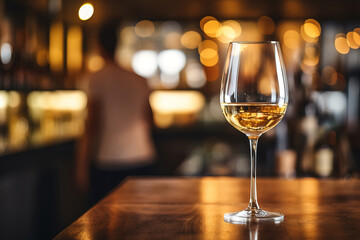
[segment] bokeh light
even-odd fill
[[[207,58],[203,56],[200,56],[200,62],[205,66],[209,67],[214,66],[218,63],[219,59],[219,57],[217,54],[211,58]]]
[[[303,61],[303,65],[304,64],[309,67],[313,67],[315,66],[319,63],[320,57],[320,48],[319,44],[315,43],[306,43],[305,48],[305,53]]]
[[[60,72],[63,70],[64,56],[64,28],[62,23],[60,22],[55,22],[50,26],[49,39],[49,57],[50,69],[54,72]]]
[[[227,20],[222,23],[223,26],[228,26],[232,28],[235,32],[235,37],[239,37],[240,36],[242,32],[242,28],[239,22],[232,20]]]
[[[83,21],[85,21],[91,18],[94,12],[94,8],[91,3],[86,3],[82,5],[79,9],[78,14],[79,18]]]
[[[305,46],[305,56],[309,58],[318,58],[320,55],[320,45],[316,43],[311,43],[313,44],[307,43]]]
[[[168,35],[166,34],[177,32],[175,33],[180,33],[182,32],[182,28],[181,26],[178,22],[174,21],[167,21],[162,24],[161,25],[161,31],[162,35]]]
[[[68,28],[67,37],[66,59],[67,69],[68,73],[72,73],[77,72],[81,70],[83,65],[83,54],[82,49],[83,49],[82,45],[83,41],[83,34],[81,28],[77,26],[73,26]]]
[[[269,17],[267,16],[263,16],[258,19],[257,24],[259,31],[264,34],[269,35],[273,33],[274,33],[275,29],[275,24],[273,20]]]
[[[1,61],[3,64],[7,64],[10,63],[12,56],[12,46],[8,43],[4,43],[1,45],[0,52],[0,57]]]
[[[307,66],[312,67],[316,66],[319,62],[319,57],[309,58],[310,57],[305,57],[303,60],[303,64],[305,64]]]
[[[232,27],[228,26],[223,26],[221,27],[220,27],[217,33],[217,38],[220,42],[224,43],[228,43],[232,41],[236,36],[236,32],[235,31]]]
[[[87,63],[87,68],[90,72],[94,72],[98,71],[103,68],[103,67],[105,64],[105,60],[99,55],[93,55],[89,57]]]
[[[305,23],[301,25],[300,30],[300,34],[304,41],[309,42],[310,42],[314,43],[318,41],[318,37],[311,37],[316,35],[315,32],[311,32],[312,30],[316,31],[310,26],[315,26],[316,28],[316,25],[311,22],[305,22]],[[307,24],[311,24],[306,26],[308,26],[307,29],[308,33],[306,32],[305,29],[305,25]],[[309,34],[307,33],[311,34],[311,36],[307,35]]]
[[[170,49],[172,50],[165,50],[160,52],[157,59],[159,67],[163,73],[170,75],[174,75],[179,73],[184,67],[186,63],[186,57],[184,53],[182,51],[174,49]]]
[[[156,112],[165,113],[196,113],[202,110],[205,103],[205,99],[201,92],[195,91],[170,91],[158,90],[151,93],[149,98],[152,109]]]
[[[206,59],[210,59],[216,57],[214,56],[218,55],[217,51],[215,49],[211,48],[205,48],[200,54],[200,56]]]
[[[135,32],[137,36],[142,37],[147,37],[151,36],[154,32],[155,31],[155,27],[153,22],[148,20],[143,20],[139,22],[135,25]]]
[[[36,55],[36,61],[38,65],[42,67],[43,67],[44,65],[45,67],[48,62],[48,54],[46,50],[44,49],[42,49],[38,51]]]
[[[181,43],[184,47],[189,49],[193,49],[197,48],[199,44],[201,41],[201,36],[198,32],[194,31],[188,31],[184,33],[181,38]]]
[[[5,108],[8,106],[8,93],[6,91],[0,90],[0,109]],[[2,117],[0,117],[1,119],[2,121]]]
[[[303,26],[304,31],[306,35],[312,38],[316,38],[320,36],[321,32],[321,27],[319,23],[314,19],[310,19],[306,20]]]
[[[294,50],[298,48],[300,44],[300,36],[298,32],[294,30],[287,30],[284,34],[283,38],[285,46],[289,48]]]
[[[164,38],[164,44],[166,48],[171,49],[177,49],[181,48],[181,34],[177,32],[169,32]]]
[[[358,49],[360,47],[359,42],[360,44],[360,35],[356,32],[351,31],[347,33],[346,38],[347,42],[350,48],[351,47],[353,49]]]
[[[204,49],[210,48],[216,50],[214,51],[218,51],[218,46],[214,41],[210,40],[205,40],[199,44],[198,47],[198,51],[200,55],[201,53]]]
[[[232,20],[228,20],[223,22],[217,33],[217,38],[220,42],[224,43],[228,43],[236,38],[241,35],[242,31],[242,29],[240,23],[236,21]]]
[[[355,28],[353,32],[354,32],[354,35],[353,35],[355,43],[360,46],[360,28]]]
[[[212,20],[216,20],[217,19],[211,16],[206,16],[200,20],[200,27],[203,32],[204,30],[204,25],[208,22]]]
[[[205,22],[204,28],[204,32],[207,36],[212,37],[213,37],[213,38],[217,36],[217,33],[220,27],[221,27],[221,23],[216,20],[211,20],[206,23]]]
[[[117,49],[115,55],[115,59],[119,65],[129,70],[131,70],[132,62],[132,58],[134,54],[134,50],[132,48],[125,45]]]
[[[13,91],[9,91],[8,95],[9,103],[8,101],[9,107],[15,108],[20,106],[21,102],[21,96],[19,92]]]
[[[42,110],[52,110],[73,111],[80,111],[85,109],[87,104],[87,98],[86,94],[82,91],[78,90],[67,90],[65,91],[61,90],[57,90],[52,92],[44,91],[34,91],[30,93],[27,97],[27,101],[30,108],[38,108]]]
[[[342,54],[347,54],[349,52],[350,48],[348,44],[346,39],[346,35],[342,33],[338,34],[337,34],[335,38],[335,47],[338,52]]]
[[[218,51],[218,47],[216,43],[214,41],[210,40],[206,40],[202,42],[201,42],[198,47],[198,51],[200,55],[200,62],[205,66],[211,67],[217,64],[219,60]]]
[[[126,26],[128,27],[125,27],[121,30],[120,35],[121,43],[124,44],[130,45],[135,43],[136,39],[135,30],[135,28],[131,26]]]
[[[203,68],[197,61],[193,60],[188,63],[185,69],[186,78],[186,82],[189,87],[192,88],[200,88],[204,86],[206,82],[206,77]]]
[[[167,74],[163,72],[162,72],[160,76],[161,84],[164,88],[171,89],[176,88],[178,85],[180,81],[179,74]]]
[[[141,76],[146,77],[150,77],[156,73],[157,69],[157,54],[155,51],[151,50],[142,50],[137,52],[133,55],[132,62],[132,67],[135,73],[136,73]]]

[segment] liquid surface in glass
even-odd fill
[[[274,127],[280,122],[284,115],[286,111],[287,104],[283,104],[281,107],[277,104],[263,103],[222,103],[221,106],[224,114],[228,122],[240,131],[249,136],[258,136]]]

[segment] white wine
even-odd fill
[[[283,104],[281,107],[277,104],[263,103],[222,103],[221,106],[224,114],[228,122],[232,125],[237,129],[242,132],[248,136],[258,136],[274,127],[280,122],[284,115],[286,111],[287,104]]]

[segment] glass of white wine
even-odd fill
[[[234,127],[246,135],[250,142],[251,173],[250,194],[250,201],[248,206],[244,211],[227,213],[224,216],[224,220],[231,223],[237,223],[267,221],[280,222],[284,220],[284,215],[280,213],[270,212],[263,210],[259,207],[257,199],[256,180],[256,159],[257,143],[260,136],[278,124],[285,114],[288,102],[288,89],[285,69],[282,57],[279,43],[276,41],[264,41],[262,42],[231,42],[229,46],[228,53],[224,68],[220,94],[220,102],[223,113],[228,122]]]

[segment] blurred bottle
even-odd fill
[[[276,129],[276,156],[275,171],[278,176],[284,178],[292,178],[296,177],[296,152],[293,148],[293,144],[289,137],[288,124],[287,119],[283,119],[278,125]]]
[[[305,114],[301,120],[300,125],[300,129],[302,134],[304,138],[304,145],[301,152],[300,168],[302,173],[306,175],[312,172],[313,164],[314,158],[313,160],[315,146],[317,137],[318,124],[318,120],[316,116],[316,109],[315,104],[309,101],[305,106]]]
[[[333,168],[333,162],[334,154],[332,150],[328,147],[323,147],[317,151],[315,155],[315,165],[314,169],[316,174],[321,177],[328,177],[332,174]]]

